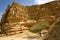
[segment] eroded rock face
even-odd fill
[[[60,17],[60,14],[59,13],[60,13],[60,9],[59,9],[60,8],[60,2],[53,1],[53,2],[47,3],[47,4],[43,4],[43,5],[23,6],[18,4],[18,3],[13,2],[13,4],[7,8],[2,17],[2,22],[1,23],[3,24],[1,25],[2,26],[1,29],[3,30],[3,29],[6,30],[6,29],[10,30],[9,28],[12,28],[12,25],[9,25],[10,23],[13,24],[13,23],[16,23],[16,25],[19,25],[19,28],[17,28],[18,26],[15,26],[16,28],[19,29],[19,31],[21,26],[20,25],[23,25],[29,28],[38,22],[40,22],[41,20],[48,21],[51,25],[55,20],[57,17]],[[30,20],[30,22],[28,24],[27,21],[29,21]],[[8,26],[6,26],[6,22]],[[33,21],[31,22],[31,20]],[[19,24],[18,22],[20,22]],[[36,21],[34,22],[34,21]],[[9,27],[9,26],[11,26]],[[7,28],[5,29],[5,28]],[[29,27],[28,26],[29,26]],[[15,30],[14,31],[15,31]]]
[[[7,9],[4,13],[2,17],[2,23],[6,23],[7,21],[7,23],[12,22],[16,22],[25,21],[29,19],[33,20],[37,20],[38,21],[40,19],[44,19],[48,18],[46,19],[51,18],[49,19],[53,18],[50,16],[55,16],[55,18],[60,16],[59,11],[60,13],[59,9],[60,11],[59,7],[60,8],[59,4],[60,6],[60,2],[53,1],[55,2],[46,3],[48,4],[38,5],[28,6],[24,6],[20,5],[17,3],[13,2],[13,4],[8,8]]]
[[[13,3],[11,8],[10,9],[10,10],[7,17],[7,21],[10,22],[15,22],[26,21],[28,17],[27,12],[23,10],[25,10],[27,9],[23,6],[19,5],[15,3]],[[20,6],[21,6],[21,7],[20,8]]]

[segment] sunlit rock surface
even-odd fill
[[[42,33],[48,33],[47,32],[49,31],[45,30],[43,30],[42,29],[41,34],[42,32],[41,36],[37,34],[39,33],[35,33],[29,32],[29,30],[31,27],[39,22],[43,21],[47,21],[52,25],[59,16],[60,18],[60,2],[54,1],[52,2],[50,2],[42,5],[38,5],[26,6],[19,5],[19,4],[15,2],[14,1],[12,5],[8,5],[8,6],[5,12],[3,13],[1,21],[1,31],[3,34],[0,35],[1,36],[2,35],[2,37],[0,37],[1,40],[8,40],[6,39],[11,40],[41,40],[44,38],[42,37],[46,35]],[[10,37],[7,37],[8,36]]]

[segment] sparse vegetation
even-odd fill
[[[46,21],[44,22],[40,22],[37,24],[31,27],[30,30],[32,32],[37,32],[47,27],[49,27],[50,24]]]

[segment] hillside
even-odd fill
[[[48,36],[48,39],[47,40],[49,40],[50,37],[52,37],[53,38],[52,36],[50,36],[50,35],[54,34],[54,32],[53,33],[51,32],[50,31],[54,30],[59,35],[56,30],[58,29],[59,32],[59,29],[58,28],[59,28],[59,26],[57,26],[58,27],[57,29],[55,30],[55,29],[52,29],[55,28],[55,26],[57,22],[55,23],[55,21],[60,20],[59,18],[60,18],[60,2],[54,1],[42,5],[32,5],[32,6],[25,6],[19,4],[15,2],[12,3],[12,5],[8,5],[8,6],[2,16],[2,19],[1,19],[1,32],[2,32],[2,34],[4,34],[4,36],[16,35],[16,34],[22,35],[23,37],[24,35],[26,36],[29,37],[29,38],[32,37],[32,38],[35,38],[34,36],[37,36],[38,38],[37,40],[39,39],[40,40],[41,37],[43,39],[46,36],[47,32],[49,36]],[[40,31],[39,32],[41,32],[41,36],[38,35],[39,34],[37,30],[37,33],[29,32],[30,28],[36,24],[38,24],[39,22],[42,22],[42,23],[47,21],[49,23],[49,25],[48,24],[49,28],[52,28],[51,30],[46,28],[46,29],[43,29]],[[54,26],[52,27],[53,24]],[[52,40],[51,38],[50,40]],[[54,38],[53,40],[55,40]],[[52,34],[49,33],[52,33]],[[28,33],[26,34],[26,33]],[[34,34],[32,35],[32,34]],[[59,21],[58,21],[59,22]],[[55,23],[55,24],[54,24]],[[45,26],[46,26],[46,25]],[[44,33],[45,33],[45,34]],[[19,36],[20,37],[20,36]],[[60,38],[59,38],[60,39]]]

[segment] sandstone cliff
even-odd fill
[[[12,5],[7,7],[6,11],[3,13],[1,23],[2,23],[1,27],[2,26],[1,28],[3,33],[8,34],[10,33],[11,35],[13,32],[13,34],[20,33],[24,32],[24,30],[29,30],[30,27],[37,23],[41,21],[47,21],[51,24],[53,24],[57,17],[58,19],[60,16],[60,2],[54,1],[52,2],[41,5],[38,5],[26,6],[19,5],[19,4],[15,2],[14,1]],[[14,32],[15,32],[16,33],[14,33]]]
[[[24,6],[18,4],[18,3],[13,2],[13,4],[10,7],[6,9],[6,11],[4,13],[2,17],[2,20],[4,20],[4,21],[2,21],[2,24],[3,22],[6,23],[6,22],[18,22],[23,20],[32,19],[32,20],[39,20],[39,19],[49,18],[50,17],[51,18],[51,16],[55,16],[56,17],[60,16],[59,12],[60,12],[59,9],[60,8],[60,4],[59,4],[60,2],[56,2],[56,1],[48,3],[42,5]],[[3,18],[4,16],[5,15],[6,18],[5,19]],[[6,15],[7,15],[7,18]],[[6,19],[6,20],[5,20]]]

